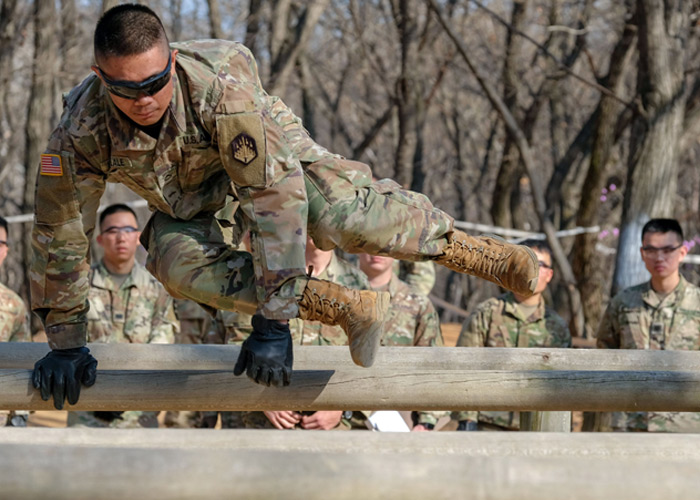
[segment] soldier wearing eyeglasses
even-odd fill
[[[675,219],[652,219],[643,226],[642,233],[641,257],[652,278],[648,282],[625,289],[612,299],[600,323],[597,334],[597,347],[609,349],[694,350],[700,350],[700,289],[686,281],[679,271],[679,267],[688,252],[680,224]],[[600,430],[629,431],[695,432],[700,432],[700,413],[638,412],[599,414],[595,426]]]
[[[551,250],[545,240],[524,240],[522,244],[532,248],[538,259],[540,270],[540,275],[535,294],[530,297],[526,297],[510,292],[482,302],[464,323],[457,342],[457,347],[523,347],[527,348],[542,347],[564,348],[571,347],[571,337],[569,329],[563,318],[545,304],[543,294],[553,277]],[[458,430],[519,430],[519,413],[515,412],[495,411],[473,412],[459,412],[452,417],[459,420]]]
[[[100,233],[95,239],[103,251],[103,258],[90,270],[89,279],[88,343],[173,343],[179,327],[173,308],[173,301],[161,284],[135,259],[140,235],[136,214],[129,206],[121,204],[108,206],[101,214],[99,223]],[[157,412],[128,411],[124,412],[69,412],[68,425],[121,428],[142,427],[158,427]]]

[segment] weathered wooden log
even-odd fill
[[[379,369],[405,368],[447,370],[552,370],[621,371],[700,371],[700,351],[593,350],[530,348],[501,348],[497,349],[416,347],[381,347],[374,366]],[[239,353],[239,346],[229,345],[88,344],[99,363],[100,370],[232,370]],[[353,368],[348,347],[312,346],[296,346],[294,351],[295,365],[298,369],[317,370],[334,369],[341,365],[346,369]],[[46,343],[0,343],[0,369],[31,369],[36,361],[50,351]],[[367,369],[355,367],[363,372]]]
[[[130,429],[60,428],[0,428],[0,448],[9,445],[61,445],[106,448],[195,449],[216,449],[278,451],[300,451],[326,453],[397,453],[435,455],[462,455],[476,457],[574,457],[601,460],[620,460],[637,457],[641,459],[700,462],[700,434],[632,433],[557,433],[535,432],[522,433],[462,432],[402,433],[360,431],[346,432],[341,431],[323,432],[254,430]]]
[[[434,435],[403,434],[403,449],[373,449],[289,450],[238,447],[218,448],[121,447],[111,445],[33,444],[3,444],[0,456],[0,481],[3,497],[67,499],[84,498],[116,499],[144,497],[178,499],[204,498],[289,499],[425,498],[438,499],[470,498],[475,499],[592,499],[641,500],[662,498],[697,499],[697,470],[700,463],[697,456],[672,459],[656,454],[644,455],[634,448],[625,456],[608,457],[577,455],[527,455],[528,444],[523,440],[516,455],[476,456],[467,454],[425,453],[422,448]],[[320,442],[340,433],[270,432],[290,439],[303,434],[307,440],[315,434]],[[264,443],[264,436],[246,431],[215,432],[223,436],[248,436]],[[464,449],[476,438],[497,436],[485,433],[481,436],[464,436]],[[531,437],[537,434],[523,433],[512,437]],[[488,439],[482,442],[480,449],[488,449]],[[353,433],[372,439],[371,433]],[[211,435],[216,431],[194,431]],[[459,436],[449,432],[453,442]],[[105,429],[105,435],[117,433]],[[161,433],[151,430],[153,436]]]
[[[605,411],[623,410],[700,411],[700,372],[523,371],[395,369],[388,370],[377,368],[360,370],[343,365],[334,370],[299,370],[294,372],[291,386],[282,388],[269,388],[253,383],[244,376],[235,378],[230,371],[100,371],[95,386],[82,389],[80,400],[72,409],[81,410],[367,410],[441,410],[569,411],[574,410]],[[42,401],[30,383],[31,370],[0,370],[0,409],[50,410],[53,403]]]

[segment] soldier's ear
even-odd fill
[[[92,64],[91,69],[97,76],[100,80],[102,80],[102,76],[97,66],[93,65]]]

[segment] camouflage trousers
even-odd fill
[[[118,418],[111,418],[107,419],[101,418],[93,412],[88,412],[81,411],[77,412],[68,412],[67,425],[72,427],[120,428],[122,429],[133,428],[158,428],[158,411],[128,411],[122,412]]]
[[[247,253],[237,249],[247,228],[254,232],[254,226],[232,202],[229,209],[212,214],[201,214],[188,221],[175,219],[161,212],[155,212],[144,231],[142,241],[149,252],[146,267],[161,281],[170,294],[177,298],[186,298],[216,309],[252,314],[258,311],[270,319],[290,319],[298,316],[297,300],[306,285],[306,278],[301,271],[279,271],[276,278],[270,279],[269,269],[264,284],[260,285],[254,269],[265,266],[260,252]],[[371,170],[364,164],[332,157],[304,166],[305,180],[308,202],[308,231],[317,246],[324,250],[339,248],[350,253],[368,253],[415,261],[428,260],[439,256],[447,242],[447,234],[453,229],[453,218],[433,206],[425,195],[401,189],[396,182],[388,179],[372,182]]]

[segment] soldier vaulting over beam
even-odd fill
[[[53,395],[55,407],[78,401],[80,384],[90,385],[95,382],[96,362],[86,347],[88,249],[99,201],[107,182],[122,182],[147,200],[154,213],[140,238],[148,251],[147,267],[172,295],[215,308],[253,314],[253,333],[245,342],[233,373],[247,375],[259,384],[288,385],[291,376],[292,350],[287,320],[295,317],[339,325],[347,332],[352,359],[362,367],[373,364],[389,299],[386,292],[358,291],[306,276],[304,255],[307,232],[321,250],[339,247],[348,252],[387,255],[404,260],[432,260],[454,270],[483,278],[522,294],[531,294],[537,282],[538,262],[531,250],[489,237],[472,237],[453,228],[453,219],[433,206],[424,195],[404,190],[388,178],[372,183],[370,168],[327,151],[309,138],[300,121],[279,98],[268,95],[262,88],[252,53],[239,43],[217,40],[169,43],[160,19],[146,6],[125,3],[106,12],[97,24],[94,37],[95,72],[66,95],[64,113],[42,157],[37,184],[32,279],[33,309],[43,318],[52,352],[36,364],[33,381],[45,400]],[[247,228],[252,235],[251,253],[234,250]]]

